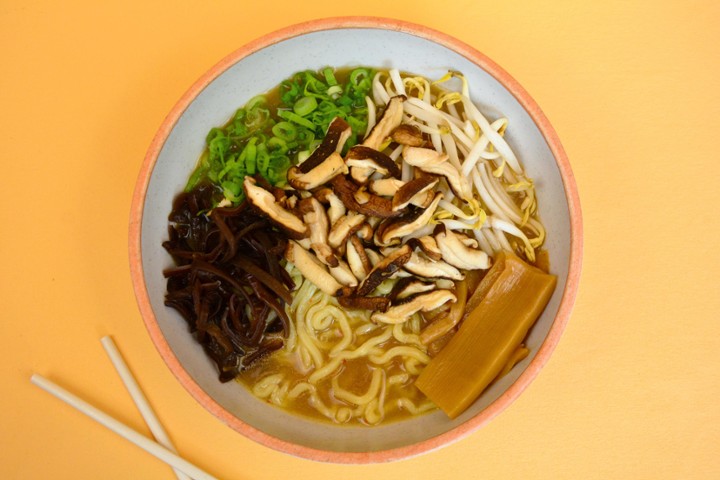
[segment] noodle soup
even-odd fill
[[[362,67],[341,71],[299,72],[268,95],[252,98],[224,127],[210,130],[206,150],[173,209],[170,239],[164,244],[178,265],[169,271],[166,304],[178,310],[218,368],[220,381],[238,380],[260,399],[294,413],[339,424],[375,425],[399,420],[441,408],[455,416],[467,398],[445,400],[439,390],[479,392],[529,353],[521,341],[554,290],[554,280],[533,265],[548,267],[541,249],[546,233],[538,217],[534,185],[504,138],[508,118],[487,119],[469,100],[469,87],[463,76],[454,72],[434,82],[422,77]],[[486,348],[495,356],[479,360],[478,380],[453,385],[453,366],[472,332],[486,332],[474,340],[480,346],[496,329],[492,305],[498,290],[495,281],[528,285],[528,305],[541,305],[531,312],[518,308],[504,324],[517,325]],[[470,314],[483,308],[483,319]],[[446,82],[455,89],[440,89]]]
[[[295,320],[285,348],[263,361],[262,365],[242,373],[239,378],[257,396],[279,406],[309,417],[320,418],[343,424],[354,419],[364,424],[373,425],[383,420],[398,420],[436,408],[414,385],[413,381],[430,358],[419,336],[423,323],[421,315],[415,315],[405,324],[379,326],[370,320],[370,312],[361,310],[347,310],[340,306],[334,298],[320,291],[310,281],[298,279],[302,283],[289,308],[290,315]]]

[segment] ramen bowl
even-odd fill
[[[576,187],[568,160],[555,131],[532,98],[507,72],[477,50],[447,35],[428,28],[396,20],[361,17],[322,19],[292,26],[259,38],[230,54],[201,77],[174,106],[152,141],[141,169],[132,201],[129,237],[131,273],[138,304],[150,337],[173,374],[197,401],[234,430],[272,449],[313,460],[342,463],[369,463],[396,460],[431,451],[458,440],[480,428],[508,406],[523,392],[548,360],[568,320],[576,294],[581,266],[582,244],[581,214]],[[465,412],[451,421],[440,409],[408,420],[376,426],[339,426],[304,418],[281,410],[257,398],[238,382],[219,383],[215,366],[189,332],[185,320],[163,303],[166,286],[163,270],[173,264],[161,243],[167,239],[168,216],[175,196],[182,191],[204,148],[205,137],[210,128],[225,124],[237,108],[256,95],[270,89],[299,70],[319,70],[325,66],[394,68],[438,79],[448,71],[461,71],[468,80],[473,100],[490,118],[501,114],[510,120],[506,138],[536,183],[540,216],[548,231],[545,247],[549,253],[551,272],[559,277],[555,292],[525,341],[531,353],[506,375],[491,384]]]

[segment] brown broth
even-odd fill
[[[386,367],[371,366],[368,360],[363,358],[344,361],[338,370],[316,384],[319,396],[328,407],[336,406],[353,408],[353,405],[335,397],[333,393],[332,378],[337,376],[340,387],[360,396],[366,392],[371,382],[372,372],[374,368],[383,368],[387,379],[393,375],[407,373],[402,362],[398,358],[392,359]],[[287,358],[279,359],[287,352],[277,352],[264,360],[254,368],[240,374],[237,379],[251,391],[258,380],[270,375],[281,373],[291,382],[291,388],[298,383],[307,381],[307,374],[303,374],[294,366],[301,364],[298,353],[287,354]],[[410,375],[407,382],[388,386],[385,396],[385,416],[380,423],[385,424],[414,417],[408,410],[397,407],[397,400],[404,398],[413,402],[416,406],[425,401],[425,396],[414,386],[414,376]],[[335,423],[312,406],[306,394],[294,400],[289,400],[282,408],[294,414],[329,423]],[[392,338],[380,346],[385,351],[402,344]],[[366,339],[362,338],[356,343],[361,344]],[[351,420],[350,423],[358,423]]]

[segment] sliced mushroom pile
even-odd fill
[[[417,127],[403,123],[404,94],[391,97],[379,119],[361,144],[348,149],[344,157],[340,155],[350,134],[350,126],[339,117],[333,120],[321,145],[303,162],[288,171],[288,187],[282,189],[264,184],[259,178],[245,177],[244,186],[248,201],[289,237],[284,257],[322,291],[337,298],[344,307],[373,310],[372,321],[387,323],[401,323],[416,312],[427,312],[456,301],[451,282],[464,280],[463,270],[489,269],[490,259],[474,239],[446,227],[436,216],[441,200],[448,197],[463,201],[472,199],[471,184],[448,160],[448,156],[435,150]],[[377,287],[389,278],[399,278],[389,295],[377,295]]]

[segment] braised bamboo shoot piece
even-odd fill
[[[496,263],[478,288],[484,294],[477,305],[464,320],[458,332],[438,355],[432,359],[416,381],[416,386],[451,418],[455,418],[463,412],[512,361],[529,330],[543,311],[556,285],[557,278],[527,264],[513,254],[505,253]]]

